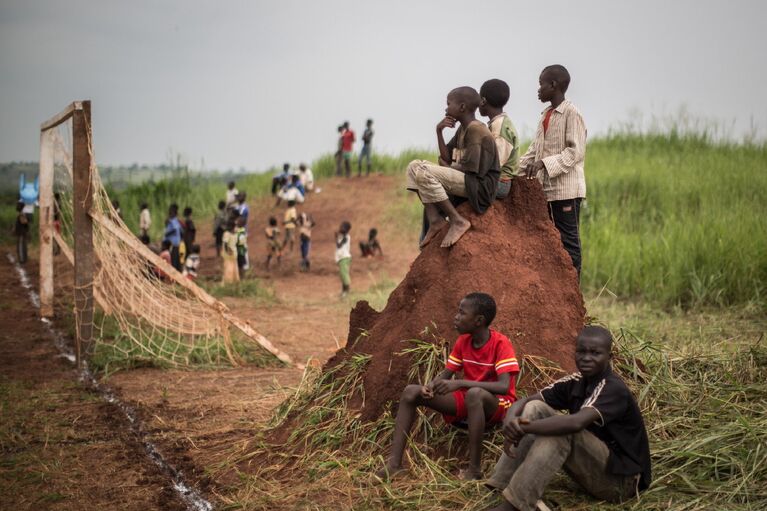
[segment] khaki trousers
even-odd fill
[[[448,194],[463,197],[467,197],[465,185],[465,174],[449,167],[445,167],[423,160],[414,160],[408,165],[406,187],[409,190],[418,192],[422,203],[426,204],[440,202],[448,199]]]
[[[574,434],[555,436],[526,435],[513,450],[514,458],[504,453],[497,463],[493,473],[487,484],[495,488],[502,489],[504,498],[521,511],[535,511],[537,502],[542,498],[545,488],[557,471],[563,468],[571,478],[581,485],[592,495],[606,501],[622,501],[636,495],[637,476],[620,476],[609,474],[606,468],[609,455],[609,450],[605,443],[585,429]],[[525,407],[521,416],[532,421],[555,415],[559,413],[542,401],[529,401]]]

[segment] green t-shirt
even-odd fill
[[[512,145],[512,150],[505,162],[501,162],[501,178],[509,179],[519,175],[519,144],[517,131],[507,114],[504,113],[499,116],[503,118],[498,135]],[[492,133],[496,134],[494,128]]]

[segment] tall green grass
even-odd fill
[[[767,144],[714,143],[705,133],[682,134],[674,130],[663,134],[642,134],[622,133],[592,140],[587,147],[586,165],[588,201],[582,212],[582,239],[584,251],[583,282],[587,289],[607,288],[620,296],[639,297],[666,305],[689,307],[708,305],[716,306],[753,303],[764,306],[767,288]]]

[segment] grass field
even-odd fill
[[[746,305],[765,309],[767,302],[767,235],[767,174],[763,171],[767,156],[767,144],[715,142],[705,133],[685,133],[673,129],[667,132],[650,134],[620,133],[591,140],[588,144],[586,166],[588,197],[582,213],[582,238],[584,250],[583,287],[588,292],[601,290],[623,298],[636,298],[671,307]],[[224,179],[193,175],[159,182],[149,182],[110,193],[119,200],[127,225],[137,231],[138,205],[145,200],[149,203],[154,219],[152,238],[161,237],[167,206],[172,202],[192,207],[196,220],[211,218],[225,190]],[[398,155],[373,155],[374,168],[389,174],[402,173],[408,162],[416,158],[436,159],[436,155],[420,150],[407,150]],[[418,228],[421,207],[413,201],[406,201],[404,192],[402,203],[392,204],[391,217],[407,228]],[[238,176],[237,187],[256,199],[269,193],[271,177],[269,173]],[[312,163],[317,177],[328,177],[334,173],[335,164],[332,155],[324,155]],[[14,216],[5,205],[0,213],[0,218],[9,224]]]

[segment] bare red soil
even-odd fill
[[[562,247],[558,232],[549,220],[541,187],[537,182],[516,180],[507,200],[497,202],[483,215],[476,215],[466,203],[458,211],[472,222],[472,227],[453,248],[445,249],[438,245],[447,228],[422,251],[401,283],[392,293],[384,310],[379,313],[363,304],[358,305],[351,313],[349,345],[330,361],[331,366],[358,352],[373,355],[364,376],[365,400],[361,418],[369,420],[379,416],[387,402],[396,401],[408,380],[410,359],[402,354],[404,340],[413,339],[431,340],[431,336],[454,341],[453,319],[458,302],[468,293],[478,291],[489,293],[497,300],[498,313],[492,326],[512,339],[518,357],[531,356],[546,358],[567,370],[573,369],[574,339],[584,323],[585,309],[576,274],[569,257]],[[428,337],[422,333],[427,327],[431,331]]]

